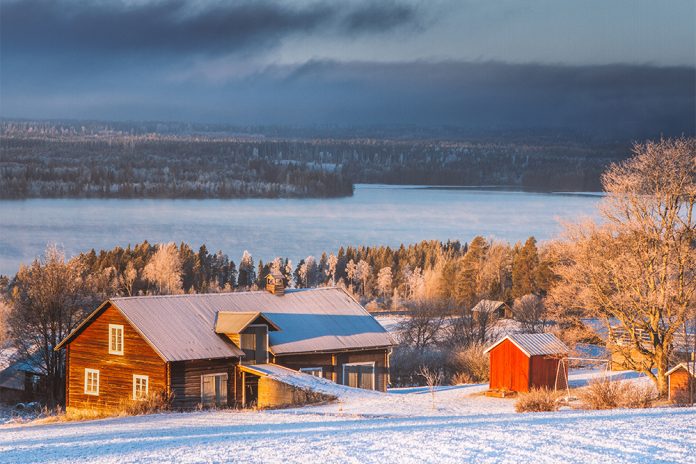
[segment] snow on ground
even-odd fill
[[[0,463],[93,462],[135,463],[145,462],[313,462],[331,463],[398,462],[402,463],[439,462],[533,462],[537,463],[578,462],[626,463],[634,462],[696,463],[696,408],[661,408],[640,410],[576,411],[519,414],[514,412],[514,400],[483,397],[484,385],[443,387],[435,395],[435,405],[427,388],[398,389],[386,394],[352,392],[337,403],[293,409],[269,411],[218,411],[166,414],[47,425],[0,425]],[[581,384],[599,373],[586,371],[570,377],[572,382]],[[624,378],[632,375],[621,373]]]

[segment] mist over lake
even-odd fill
[[[139,200],[105,199],[36,199],[17,201],[0,201],[0,274],[14,275],[21,263],[28,263],[43,251],[47,243],[55,242],[64,248],[67,256],[91,249],[106,249],[141,242],[187,242],[196,248],[205,242],[210,251],[222,250],[237,262],[245,248],[257,259],[269,260],[276,256],[290,257],[295,264],[302,258],[336,250],[345,245],[385,245],[396,246],[429,239],[468,241],[477,235],[513,242],[534,236],[539,240],[551,239],[562,229],[559,221],[594,215],[599,196],[590,194],[542,193],[478,189],[432,188],[405,186],[363,185],[356,186],[355,196],[336,199],[288,199],[180,200],[158,199]]]

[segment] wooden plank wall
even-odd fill
[[[490,351],[490,388],[494,390],[502,390],[523,392],[529,390],[529,379],[530,359],[509,340],[505,340]]]
[[[323,377],[332,380],[337,383],[342,384],[343,380],[342,375],[342,365],[346,363],[367,362],[375,362],[375,389],[381,391],[386,391],[388,383],[388,350],[384,349],[375,350],[359,351],[353,352],[301,354],[296,355],[278,356],[275,358],[275,362],[283,366],[293,369],[298,370],[305,367],[321,367],[323,371]]]
[[[201,402],[201,376],[205,374],[228,373],[228,383],[227,387],[228,399],[228,405],[233,406],[236,404],[234,379],[238,358],[220,358],[222,359],[182,361],[174,362],[170,363],[171,375],[171,389],[174,396],[172,406],[175,408],[187,409],[194,408]]]
[[[690,383],[695,381],[693,377],[689,375],[685,369],[678,369],[669,376],[669,398],[674,402],[681,403],[685,403],[689,401],[689,393]]]
[[[132,400],[133,374],[149,376],[149,392],[162,391],[166,389],[166,364],[162,359],[128,322],[119,311],[112,306],[107,306],[101,314],[97,317],[72,341],[67,349],[66,406],[80,408],[115,409]],[[124,336],[123,355],[109,354],[109,324],[124,325]],[[84,395],[85,368],[98,369],[100,374],[99,396]]]
[[[561,362],[560,359],[549,356],[532,356],[530,363],[530,387],[554,389],[554,388],[563,389],[567,387],[566,379],[568,374],[567,369],[567,363],[563,363],[560,367]],[[558,383],[556,381],[558,374]]]

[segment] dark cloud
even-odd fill
[[[635,138],[696,132],[696,69],[688,67],[661,67],[634,65],[566,66],[488,62],[413,62],[391,63],[313,61],[297,67],[268,67],[249,77],[232,79],[222,85],[197,78],[181,81],[167,81],[157,74],[137,73],[129,69],[103,80],[80,81],[74,85],[65,84],[60,91],[34,84],[21,88],[22,78],[4,79],[2,88],[3,116],[120,119],[188,120],[248,124],[312,125],[319,124],[358,125],[403,124],[457,126],[477,130],[567,129],[608,137]]]
[[[419,19],[413,6],[394,2],[383,3],[378,0],[347,4],[326,0],[302,5],[276,2],[271,0],[209,3],[180,0],[154,0],[146,3],[130,4],[119,2],[60,0],[16,0],[2,2],[0,18],[0,37],[3,55],[30,53],[36,58],[53,55],[89,57],[95,59],[116,54],[132,54],[137,55],[206,54],[227,53],[276,45],[285,36],[320,32],[349,35],[390,31],[401,26],[417,26]]]

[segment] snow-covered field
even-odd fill
[[[429,392],[422,388],[394,390],[388,394],[346,394],[340,402],[304,408],[270,411],[219,411],[164,414],[73,423],[42,425],[8,424],[0,427],[0,463],[92,462],[305,462],[310,463],[363,462],[511,462],[591,462],[614,463],[643,462],[696,463],[696,408],[667,408],[587,412],[570,410],[553,413],[514,413],[514,400],[490,398],[481,395],[486,386],[441,387],[436,394],[434,407]],[[574,385],[580,385],[594,374],[583,371],[570,377]]]

